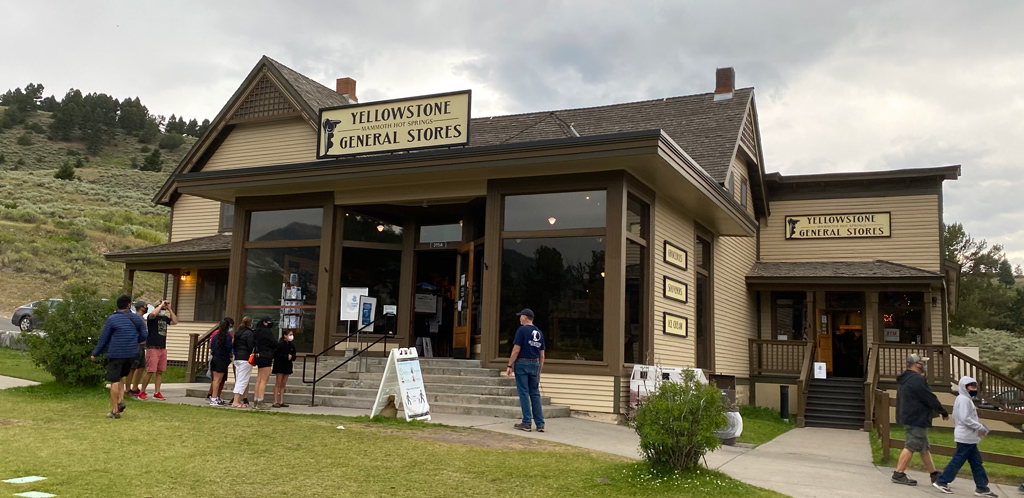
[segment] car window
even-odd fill
[[[50,299],[49,302],[49,306],[52,308],[54,308],[58,303],[62,301],[61,299]]]

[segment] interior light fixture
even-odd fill
[[[458,224],[459,224],[460,227],[463,226],[463,220],[459,220]]]
[[[605,276],[605,272],[601,272],[600,274],[603,279]]]
[[[376,227],[377,231],[379,232],[383,232],[385,228],[383,224],[378,224]]]
[[[589,195],[585,197],[586,200],[590,200],[590,196]]]
[[[556,221],[556,218],[554,217],[549,217],[548,220],[549,224],[554,225]]]

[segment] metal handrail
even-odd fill
[[[340,344],[347,341],[354,336],[357,336],[367,328],[389,318],[395,317],[394,313],[386,313],[379,318],[350,333],[344,338],[339,340],[322,351],[314,355],[307,355],[303,357],[302,382],[306,384],[312,384],[311,389],[311,397],[310,406],[314,406],[316,384],[338,369],[345,365],[350,361],[359,357],[363,353],[382,341],[384,342],[384,349],[386,350],[386,341],[389,336],[393,337],[395,334],[395,330],[387,330],[384,334],[349,357],[327,372],[318,377],[317,372],[318,361],[319,357],[334,349]],[[307,363],[310,358],[314,358],[313,375],[313,380],[306,380],[306,369]]]

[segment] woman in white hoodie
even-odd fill
[[[952,490],[947,485],[953,481],[965,462],[970,464],[976,487],[975,496],[986,497],[998,497],[988,487],[988,480],[978,448],[978,444],[981,438],[988,434],[989,429],[978,421],[977,411],[972,399],[978,392],[978,385],[975,379],[969,376],[965,376],[960,379],[958,386],[958,395],[953,406],[952,417],[955,425],[954,434],[956,449],[952,458],[933,485],[943,493],[951,494]]]

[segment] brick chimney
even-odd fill
[[[356,95],[356,80],[349,77],[339,78],[336,81],[336,89],[337,93],[344,95],[353,102],[358,102]]]
[[[735,70],[731,67],[724,68],[716,68],[716,87],[714,92],[715,96],[715,100],[723,100],[731,98],[732,94],[735,89]]]

